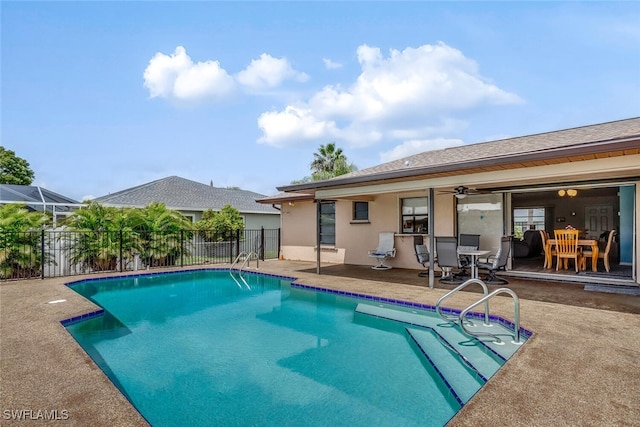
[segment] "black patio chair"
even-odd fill
[[[460,260],[457,251],[457,239],[453,236],[444,236],[440,237],[435,237],[436,245],[436,261],[442,270],[442,275],[439,282],[446,284],[454,284],[462,282],[462,277],[460,274]]]
[[[496,275],[498,271],[502,270],[506,271],[506,267],[511,249],[512,240],[511,236],[502,236],[500,247],[498,251],[495,255],[488,258],[486,262],[478,262],[477,268],[490,271],[484,281],[490,284],[508,284],[507,280]]]
[[[458,241],[458,246],[467,249],[471,249],[475,250],[479,249],[480,243],[480,234],[460,234]],[[468,275],[467,269],[471,263],[471,257],[467,255],[459,255],[460,260],[461,272],[462,275]]]
[[[430,255],[427,247],[424,243],[423,236],[414,236],[414,248],[417,261],[422,265],[425,269],[418,274],[419,277],[427,277],[429,272],[429,267]]]

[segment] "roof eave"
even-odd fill
[[[640,147],[640,134],[636,136],[612,140],[584,143],[568,146],[536,151],[465,161],[456,162],[433,166],[420,167],[409,169],[400,169],[387,172],[374,173],[370,175],[342,178],[338,177],[328,180],[277,187],[278,191],[291,192],[297,192],[310,191],[340,186],[369,183],[395,179],[408,178],[446,172],[451,172],[485,166],[489,162],[494,166],[502,166],[517,163],[547,160],[579,155],[587,155],[636,148]]]

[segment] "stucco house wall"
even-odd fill
[[[426,194],[433,188],[434,236],[458,235],[457,225],[456,198],[450,191],[461,185],[504,196],[502,206],[503,222],[496,232],[510,234],[512,225],[511,195],[523,189],[532,192],[547,188],[551,191],[572,186],[634,186],[632,206],[625,200],[624,230],[620,230],[626,246],[634,252],[632,258],[636,271],[640,261],[640,239],[637,232],[640,221],[640,118],[630,119],[528,136],[476,144],[423,153],[322,182],[284,186],[277,188],[285,193],[279,198],[308,196],[307,202],[297,200],[289,215],[283,205],[283,258],[316,261],[315,244],[316,216],[314,200],[336,200],[336,247],[323,247],[322,262],[343,262],[351,264],[372,265],[376,263],[366,253],[377,246],[379,231],[394,231],[397,257],[387,263],[395,267],[421,268],[415,259],[413,248],[413,236],[400,234],[399,204],[400,198]],[[355,223],[351,219],[354,200],[367,200],[369,204],[369,222]],[[577,228],[584,228],[585,215],[569,206],[557,206],[554,217],[573,217]],[[603,198],[583,202],[612,204],[611,199]],[[551,228],[558,227],[554,219]],[[640,280],[635,273],[636,284]]]

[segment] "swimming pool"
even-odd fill
[[[471,340],[433,314],[415,305],[399,305],[387,300],[316,289],[294,283],[292,278],[249,273],[239,276],[226,270],[208,269],[185,272],[152,274],[106,279],[93,279],[69,284],[71,288],[103,307],[104,311],[64,321],[65,327],[121,391],[153,426],[194,425],[405,425],[444,425],[505,361],[506,357],[475,340]]]

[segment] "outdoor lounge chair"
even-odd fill
[[[377,249],[368,251],[369,257],[375,258],[379,263],[371,268],[373,269],[383,270],[393,268],[390,266],[385,264],[385,260],[395,257],[396,253],[396,250],[394,246],[394,232],[381,232],[379,235],[379,243]]]
[[[488,258],[486,262],[479,262],[476,266],[480,269],[484,269],[490,271],[484,281],[488,283],[508,284],[507,280],[496,276],[496,273],[501,270],[506,270],[506,267],[511,250],[512,240],[510,236],[502,236],[500,247],[495,255]]]
[[[414,246],[416,258],[417,260],[425,269],[418,274],[419,277],[424,277],[428,276],[429,268],[430,255],[427,247],[424,243],[423,236],[414,236]]]

